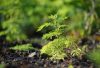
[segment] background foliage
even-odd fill
[[[100,28],[100,22],[99,20],[100,16],[99,12],[100,4],[99,5],[100,1],[98,0],[97,0],[94,2],[93,2],[94,0],[87,0],[89,1],[83,0],[41,0],[43,1],[39,0],[9,0],[10,1],[6,0],[0,0],[0,24],[1,28],[0,26],[1,31],[0,32],[0,36],[5,35],[6,35],[6,39],[9,41],[18,40],[22,40],[28,38],[28,37],[33,35],[31,34],[36,31],[38,26],[45,22],[45,21],[49,21],[48,18],[48,16],[56,14],[60,15],[58,16],[61,17],[67,17],[65,16],[69,17],[69,20],[70,18],[73,24],[73,26],[72,27],[72,23],[70,29],[72,29],[77,28],[72,32],[78,31],[76,32],[80,31],[81,35],[84,33],[83,26],[86,24],[82,22],[90,22],[89,23],[89,27],[87,23],[87,26],[89,30],[89,32],[94,32]],[[91,30],[91,27],[93,27],[93,30]],[[87,17],[88,17],[90,18],[87,19]],[[44,32],[47,30],[42,31]],[[85,20],[86,18],[86,21]],[[66,24],[66,21],[65,22]],[[92,25],[93,24],[95,25]],[[90,26],[91,25],[93,26]],[[79,29],[80,28],[82,29]]]

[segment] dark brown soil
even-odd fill
[[[48,60],[49,56],[48,56],[44,54],[45,55],[40,55],[40,54],[39,50],[33,50],[21,51],[9,49],[9,47],[15,46],[15,45],[20,43],[15,42],[13,43],[2,43],[1,42],[2,46],[0,46],[0,62],[1,64],[5,64],[5,68],[68,68],[68,65],[71,63],[74,67],[75,68],[95,68],[93,63],[88,59],[87,58],[85,55],[80,58],[74,57],[66,58],[63,60],[57,61],[53,60],[55,61],[51,61],[49,58]],[[39,49],[41,49],[42,46],[37,43],[33,43],[33,46]],[[28,56],[32,53],[36,54],[35,55],[31,57]],[[93,45],[89,46],[91,50],[92,47],[93,48],[95,48],[91,46]],[[86,43],[91,44],[92,44],[94,43],[88,42]],[[24,42],[20,44],[24,44],[25,44],[25,41],[22,41]],[[79,43],[82,45],[83,43],[84,42]]]

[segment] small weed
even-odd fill
[[[15,50],[22,50],[23,51],[27,50],[36,49],[32,47],[32,44],[24,44],[22,45],[17,45],[13,47],[9,48]]]

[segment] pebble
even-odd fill
[[[36,54],[36,52],[33,52],[29,54],[28,57],[34,57]]]

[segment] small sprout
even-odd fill
[[[61,59],[65,59],[63,58],[68,57],[69,53],[70,55],[71,56],[78,56],[78,57],[82,54],[83,54],[82,48],[81,50],[78,46],[78,42],[79,38],[75,35],[74,36],[66,34],[68,32],[72,32],[73,34],[73,30],[71,29],[77,29],[75,28],[81,24],[77,24],[75,23],[72,27],[72,23],[71,25],[67,24],[65,24],[63,23],[65,18],[66,17],[62,18],[64,17],[59,17],[59,15],[55,14],[57,15],[53,15],[49,17],[54,20],[50,21],[52,22],[46,23],[45,23],[39,27],[38,31],[42,31],[41,30],[50,26],[54,28],[53,29],[45,34],[43,34],[43,39],[52,39],[52,37],[57,37],[51,41],[46,45],[42,47],[41,52],[41,54],[45,54],[44,53],[52,57],[50,58],[53,59],[59,59],[57,60]],[[70,51],[64,50],[65,49],[70,49]],[[84,51],[84,48],[83,49]]]
[[[22,50],[22,51],[34,49],[32,46],[32,44],[23,44],[21,45],[17,45],[13,47],[9,48],[11,49],[16,50]]]

